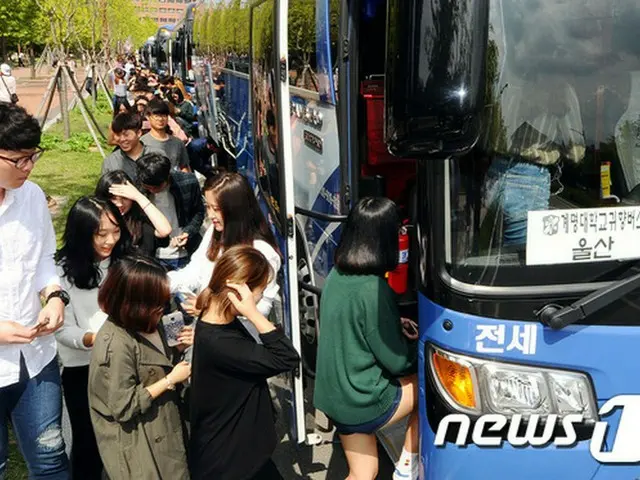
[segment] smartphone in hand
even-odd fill
[[[182,313],[184,319],[186,324],[190,324],[193,323],[194,319],[183,307],[182,304],[188,301],[191,296],[195,295],[192,293],[177,292],[174,296],[174,300],[178,311]]]
[[[163,326],[166,340],[169,347],[174,347],[180,344],[178,337],[181,331],[185,325],[183,314],[180,312],[173,312],[173,313],[163,316],[161,321],[162,321]]]

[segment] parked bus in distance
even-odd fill
[[[170,39],[175,26],[170,24],[167,24],[159,28],[155,36],[154,51],[154,69],[167,75],[173,67],[171,45]]]
[[[279,319],[302,355],[301,367],[290,376],[291,438],[311,445],[320,438],[306,389],[313,388],[316,345],[323,326],[318,321],[318,303],[349,208],[362,196],[381,195],[394,199],[406,221],[408,239],[407,277],[389,272],[403,315],[419,319],[419,390],[421,465],[424,479],[635,478],[640,475],[638,464],[602,464],[589,452],[596,421],[606,421],[609,427],[601,446],[612,452],[622,416],[620,410],[600,419],[599,408],[618,395],[640,395],[640,365],[634,355],[640,342],[640,4],[634,0],[235,0],[230,2],[200,1],[193,9],[196,91],[209,135],[221,138],[233,161],[227,167],[247,175],[278,238],[285,260],[280,280],[283,301]],[[531,415],[558,420],[580,415],[583,421],[571,423],[577,438],[571,447],[515,447],[505,439],[525,434]],[[494,431],[484,431],[482,446],[470,434],[457,446],[457,429],[447,429],[443,448],[434,446],[439,424],[449,414],[465,414],[471,419],[464,432],[473,432],[485,414],[496,414],[507,421]],[[488,434],[500,447],[484,446]]]
[[[168,73],[180,79],[186,85],[192,86],[194,82],[194,76],[192,68],[192,62],[194,53],[193,48],[193,19],[196,2],[188,4],[185,10],[184,15],[178,23],[174,25],[167,43],[167,50],[171,52],[172,61],[168,64]]]

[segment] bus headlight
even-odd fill
[[[588,378],[585,374],[562,370],[543,368],[485,360],[451,353],[431,345],[428,349],[429,367],[436,387],[446,401],[454,410],[476,415],[494,413],[506,415],[521,414],[527,416],[533,414],[545,415],[556,414],[563,416],[571,414],[582,414],[585,421],[595,421],[597,413],[595,400],[592,388]]]

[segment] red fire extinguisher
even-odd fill
[[[388,282],[392,289],[399,295],[405,294],[407,290],[408,278],[409,243],[409,237],[406,225],[407,221],[405,221],[399,232],[399,262],[396,268],[392,271],[388,273]]]

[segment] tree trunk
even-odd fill
[[[58,88],[60,99],[60,106],[61,114],[64,126],[64,140],[68,140],[70,137],[70,121],[68,108],[67,85],[66,77],[63,73],[59,78],[58,83]]]
[[[31,44],[30,43],[28,53],[29,51],[29,53],[30,79],[35,79],[36,77],[36,60],[33,45]]]
[[[95,111],[97,107],[97,83],[99,72],[98,74],[98,69],[96,67],[95,63],[92,63],[90,69],[91,67],[92,78],[91,83],[92,81],[91,95],[92,101],[92,105]]]
[[[3,63],[8,62],[7,51],[7,39],[4,35],[1,38],[1,55],[2,61]]]

